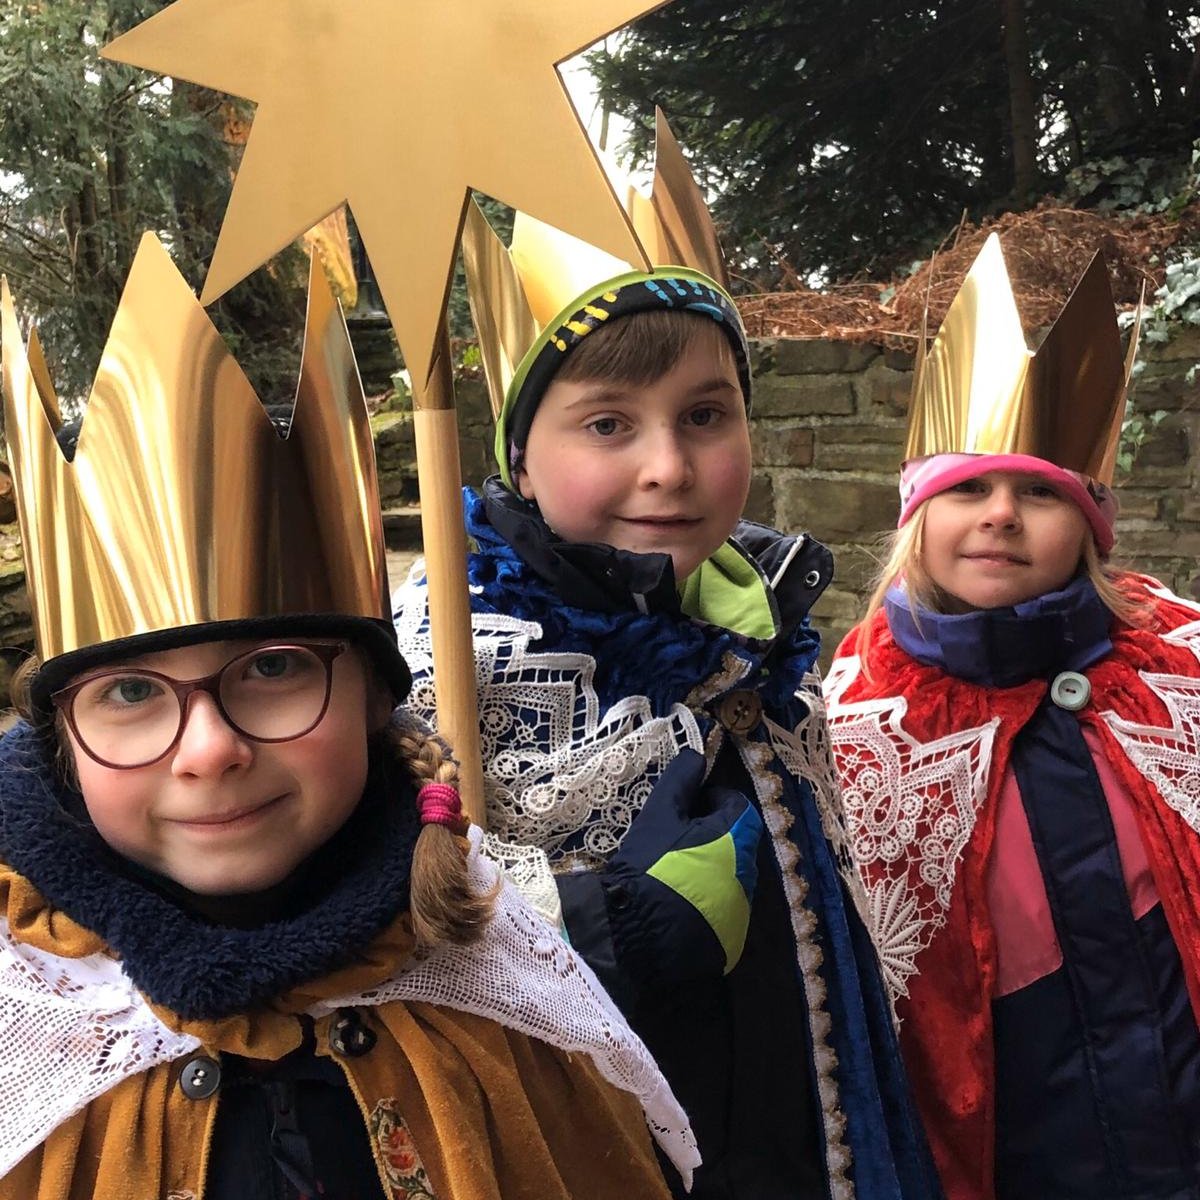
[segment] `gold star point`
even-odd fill
[[[588,6],[552,5],[543,0],[180,0],[107,46],[104,56],[256,101],[256,116],[202,296],[209,303],[342,203],[350,203],[409,367],[427,371],[446,298],[459,228],[469,189],[475,188],[630,261],[645,259],[563,86],[556,65],[664,0],[609,0]]]

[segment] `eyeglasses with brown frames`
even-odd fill
[[[348,648],[347,642],[298,642],[261,645],[239,653],[210,675],[183,681],[159,672],[137,667],[117,667],[91,672],[50,696],[52,703],[61,711],[79,747],[98,764],[115,769],[133,769],[160,761],[174,750],[184,733],[191,696],[201,692],[210,696],[224,721],[241,736],[260,743],[288,742],[308,734],[323,720],[330,701],[334,660]]]

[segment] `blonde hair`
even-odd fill
[[[906,524],[884,539],[885,560],[877,575],[861,624],[865,629],[882,607],[889,590],[899,584],[915,610],[922,608],[938,614],[949,611],[946,594],[930,577],[923,565],[924,527],[928,501],[924,501]],[[1090,532],[1084,542],[1082,565],[1101,601],[1118,620],[1132,627],[1143,627],[1150,618],[1151,606],[1136,594],[1129,573],[1102,559]],[[869,657],[864,647],[863,664],[865,673],[870,677]]]
[[[444,942],[465,945],[478,939],[490,917],[499,885],[482,894],[471,889],[465,841],[444,824],[423,825],[414,846],[410,878],[410,915],[417,944],[426,950]],[[416,726],[392,721],[381,732],[382,747],[406,769],[417,792],[426,783],[458,784],[458,767],[445,740]],[[14,673],[11,683],[12,705],[35,729],[54,738],[54,767],[65,785],[77,790],[79,786],[73,751],[67,736],[65,721],[59,709],[52,716],[33,708],[30,685],[41,665],[36,656],[29,656]]]

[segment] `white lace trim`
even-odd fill
[[[424,1001],[477,1015],[571,1053],[587,1053],[605,1080],[640,1099],[651,1131],[690,1189],[692,1173],[701,1160],[688,1120],[646,1047],[630,1028],[586,963],[529,907],[515,887],[507,882],[498,895],[494,916],[483,939],[467,947],[443,945],[384,985],[357,996],[327,1000],[312,1010],[315,1015],[357,1003],[379,1004],[394,1001]],[[499,874],[497,866],[479,853],[481,833],[473,828],[471,870],[472,886],[481,891],[492,887]]]
[[[853,903],[865,925],[870,930],[868,898],[854,857],[849,828],[833,756],[820,675],[814,670],[805,675],[794,697],[805,706],[805,713],[790,732],[767,717],[764,723],[771,746],[787,770],[810,785],[825,836],[833,851],[838,868]]]
[[[490,832],[484,832],[481,853],[500,868],[534,910],[555,929],[562,931],[564,927],[561,900],[554,874],[545,852],[537,845],[519,845],[503,842]]]
[[[842,697],[861,672],[861,660],[856,656],[835,661],[825,686],[831,741],[842,789],[851,848],[866,887],[870,929],[881,957],[886,982],[893,1000],[908,995],[908,980],[919,971],[915,961],[947,919],[957,867],[987,795],[988,774],[999,717],[977,728],[957,731],[928,743],[920,743],[901,727],[908,703],[901,697],[845,704]]]
[[[1152,783],[1168,805],[1194,830],[1200,833],[1200,678],[1142,671],[1138,674],[1148,688],[1161,700],[1170,715],[1170,725],[1165,727],[1149,726],[1126,720],[1109,710],[1101,714],[1136,770]],[[1162,636],[1162,641],[1187,649],[1200,661],[1200,621],[1188,623]],[[1164,589],[1150,588],[1151,593],[1200,612],[1200,607]]]
[[[7,919],[0,916],[0,1177],[6,1174],[56,1128],[125,1079],[186,1054],[200,1046],[198,1039],[173,1032],[157,1018],[116,961],[101,953],[78,959],[43,953],[13,939]]]
[[[401,1001],[421,1001],[481,1016],[571,1053],[587,1053],[607,1081],[640,1098],[651,1131],[688,1185],[700,1158],[687,1118],[649,1054],[583,961],[528,907],[514,887],[506,886],[499,895],[495,916],[481,940],[467,947],[443,946],[377,989],[325,1001],[310,1010],[317,1016],[341,1008]],[[76,959],[41,953],[13,939],[6,920],[0,922],[0,1177],[71,1116],[127,1078],[198,1049],[198,1039],[173,1032],[158,1019],[117,962],[102,954]],[[498,869],[479,854],[480,832],[472,829],[471,880],[479,890],[491,888]]]
[[[647,697],[624,697],[602,714],[594,685],[595,659],[585,654],[531,652],[528,644],[542,635],[538,624],[496,614],[473,614],[473,632],[489,837],[488,849],[507,868],[513,847],[539,846],[555,870],[593,868],[607,860],[618,847],[663,770],[684,746],[704,753],[697,720],[685,705],[677,703],[665,717],[654,717]],[[431,724],[436,717],[423,564],[419,561],[393,599],[399,645],[413,673],[414,686],[405,706]],[[547,900],[544,874],[526,860],[533,889],[526,894],[540,911]],[[583,849],[566,850],[568,839]]]

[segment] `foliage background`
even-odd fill
[[[185,84],[164,82],[142,71],[99,60],[98,48],[165,5],[149,0],[12,0],[0,9],[0,269],[7,275],[21,312],[37,321],[56,384],[65,399],[83,399],[97,364],[137,242],[144,230],[157,231],[188,281],[198,288],[224,213],[248,113],[225,97]],[[292,250],[208,310],[266,402],[291,399],[304,317],[304,256]]]
[[[666,110],[681,142],[701,165],[726,234],[726,248],[753,290],[767,290],[795,275],[836,282],[864,273],[884,278],[933,249],[960,221],[1028,207],[1042,194],[1070,189],[1081,206],[1140,204],[1153,194],[1177,193],[1200,128],[1200,47],[1197,6],[1180,0],[1074,0],[1070,3],[1026,3],[1016,0],[806,0],[754,0],[731,6],[721,0],[676,0],[591,56],[602,103],[635,125],[629,158],[643,164],[652,152],[652,112],[656,102]]]

